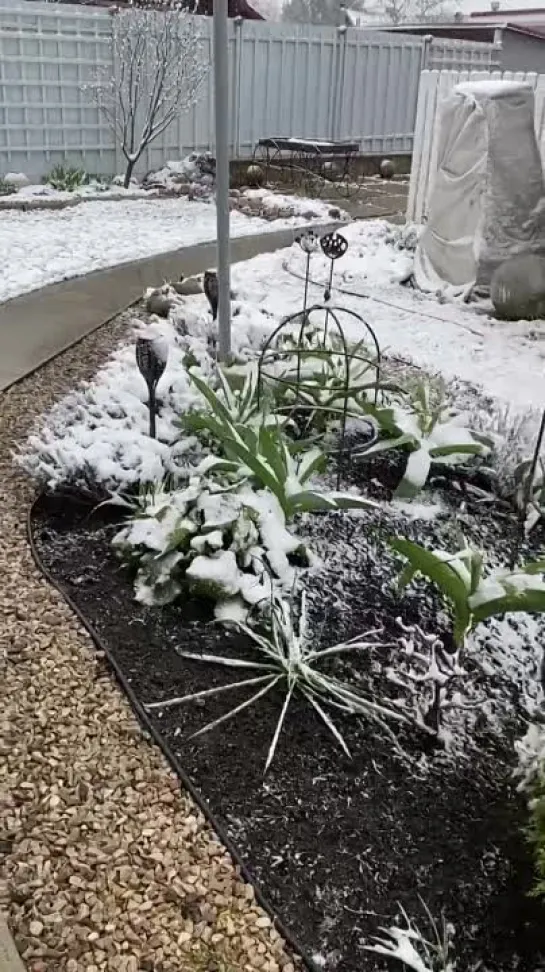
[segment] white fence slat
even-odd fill
[[[357,140],[365,153],[379,155],[409,154],[412,150],[421,70],[426,48],[433,68],[493,69],[497,49],[490,44],[434,39],[428,47],[422,37],[377,31],[249,21],[229,21],[229,48],[231,72],[230,137],[232,154],[250,157],[259,138],[283,134],[309,138]],[[115,76],[118,66],[112,62],[112,12],[103,9],[19,0],[0,0],[0,174],[20,169],[32,177],[42,176],[58,162],[84,166],[89,171],[111,176],[124,164],[109,128],[85,94],[84,87],[98,66],[107,65]],[[139,163],[140,173],[196,150],[214,149],[213,90],[211,73],[196,104],[147,149]],[[200,18],[205,47],[211,61],[211,19]],[[421,134],[432,109],[428,104],[425,117],[416,118]],[[437,95],[430,87],[427,97],[435,102]],[[430,161],[419,147],[423,166]]]

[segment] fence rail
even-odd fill
[[[407,219],[418,223],[426,222],[437,164],[437,153],[441,104],[450,93],[456,84],[467,81],[474,81],[490,79],[523,82],[530,84],[534,88],[535,98],[535,128],[543,164],[545,165],[545,76],[531,72],[469,71],[424,71],[421,76],[416,117],[409,194],[407,210]]]
[[[494,66],[495,49],[491,45],[435,40],[430,43],[423,37],[354,29],[276,24],[236,20],[229,23],[229,45],[231,96],[230,127],[232,155],[249,158],[259,138],[284,134],[308,138],[357,140],[366,154],[409,154],[412,150],[420,73],[425,66]],[[85,86],[98,66],[109,65],[114,73],[112,46],[112,14],[106,10],[9,0],[0,0],[0,173],[18,170],[40,177],[59,161],[84,166],[90,172],[114,174],[121,165],[111,132],[85,93]],[[214,149],[212,73],[197,104],[149,147],[140,161],[140,171],[147,171],[194,150]],[[206,55],[212,58],[211,24],[209,18],[200,18]]]

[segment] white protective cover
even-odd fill
[[[494,80],[458,84],[443,105],[439,123],[437,168],[430,200],[428,222],[420,238],[415,257],[415,282],[424,291],[446,290],[454,294],[469,290],[474,284],[486,288],[496,267],[508,257],[521,252],[545,252],[543,220],[536,217],[544,191],[542,166],[534,128],[534,97],[532,88],[525,83]]]

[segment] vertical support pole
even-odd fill
[[[241,111],[241,79],[243,44],[243,31],[244,19],[240,16],[235,18],[234,22],[235,30],[235,44],[234,67],[233,73],[234,81],[234,86],[232,102],[233,104],[233,114],[231,122],[233,134],[233,150],[236,160],[240,159],[241,152],[240,145]]]
[[[229,165],[229,74],[228,41],[228,0],[214,0],[213,10],[214,66],[215,140],[216,144],[216,185],[218,298],[218,352],[220,361],[225,361],[229,358],[231,349],[230,297],[230,232],[229,187],[230,182]]]
[[[338,79],[338,95],[336,103],[336,112],[334,134],[334,139],[340,140],[343,120],[345,88],[346,65],[347,43],[347,27],[344,25],[337,28],[339,40],[340,50],[339,72]]]

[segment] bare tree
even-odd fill
[[[283,20],[298,23],[339,26],[344,24],[344,5],[343,0],[287,0],[284,5],[283,12]],[[352,9],[361,9],[362,0],[352,0],[352,2],[347,2],[346,6]]]
[[[190,13],[165,4],[164,9],[130,9],[116,12],[113,17],[112,36],[114,74],[109,67],[102,67],[85,89],[111,128],[126,160],[124,186],[128,187],[136,164],[148,145],[163,133],[178,116],[194,104],[208,71],[197,19]]]
[[[384,17],[384,22],[396,25],[406,23],[428,23],[446,21],[453,19],[454,13],[443,0],[385,0],[374,9],[382,10]]]

